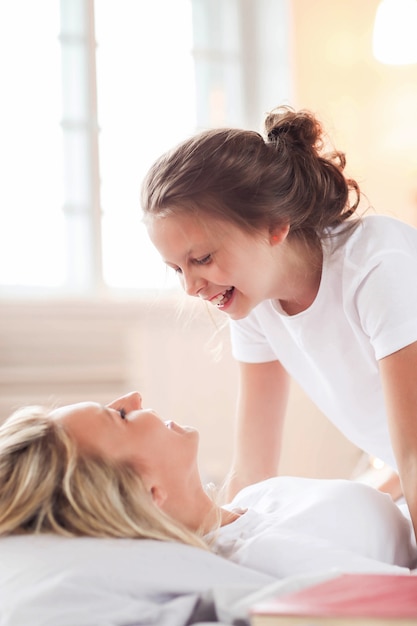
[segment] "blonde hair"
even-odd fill
[[[92,456],[79,450],[76,443],[59,422],[49,417],[49,411],[43,407],[33,406],[18,410],[0,425],[0,535],[8,535],[38,533],[54,533],[70,537],[75,536],[142,538],[179,542],[200,547],[207,548],[202,538],[171,518],[155,506],[140,477],[129,465],[110,461]]]

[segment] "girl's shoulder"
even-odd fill
[[[405,222],[393,217],[385,215],[368,215],[359,219],[356,226],[346,233],[340,235],[336,233],[332,244],[334,252],[338,251],[344,257],[359,267],[370,262],[373,258],[379,258],[387,254],[397,253],[410,255],[417,260],[417,228]]]
[[[406,236],[417,237],[417,228],[396,217],[379,214],[364,215],[360,220],[360,223],[364,234],[374,236],[386,236],[389,238],[394,238]]]
[[[384,215],[368,215],[361,218],[358,228],[354,232],[356,236],[362,239],[367,239],[378,242],[385,241],[387,245],[395,245],[403,243],[405,239],[409,238],[414,241],[417,240],[417,228],[395,217]]]

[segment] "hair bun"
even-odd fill
[[[279,137],[279,136],[283,134],[283,126],[273,127],[268,133],[267,136],[269,142],[273,143],[277,141]]]

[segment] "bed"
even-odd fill
[[[184,545],[147,540],[80,538],[65,538],[54,535],[8,537],[0,539],[0,626],[127,626],[140,625],[181,626],[206,621],[217,621],[218,617],[213,594],[217,589],[222,591],[227,605],[229,597],[238,600],[274,582],[270,577],[235,564],[204,550]]]
[[[297,589],[337,574],[336,571],[318,572],[313,575],[298,576],[279,581],[267,575],[241,566],[208,552],[185,545],[146,540],[78,538],[65,538],[53,535],[7,537],[0,539],[0,626],[182,626],[207,623],[243,625],[248,624],[248,609],[257,601],[277,592]]]

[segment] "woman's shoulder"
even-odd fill
[[[307,508],[318,503],[330,502],[334,504],[355,498],[359,501],[370,502],[379,502],[384,506],[392,500],[385,494],[362,482],[341,478],[335,478],[329,479],[292,476],[276,476],[244,488],[235,497],[232,504],[236,506],[244,506],[266,511],[278,503],[287,506],[292,503]]]

